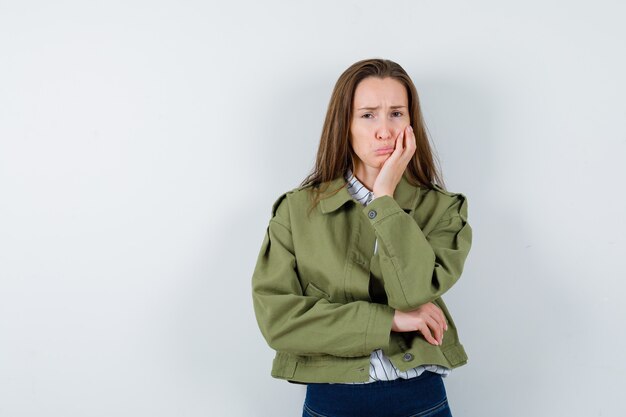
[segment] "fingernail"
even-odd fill
[[[413,129],[411,125],[409,125],[409,130],[412,131],[413,131]]]

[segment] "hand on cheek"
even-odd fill
[[[394,151],[384,162],[375,182],[373,192],[376,197],[388,195],[393,197],[393,193],[403,174],[416,149],[416,139],[413,131],[410,125],[408,125],[400,131],[396,138]]]

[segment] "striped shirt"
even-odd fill
[[[450,369],[439,365],[421,365],[410,369],[404,372],[397,369],[385,355],[381,349],[375,349],[370,355],[369,381],[365,382],[353,382],[348,384],[358,384],[369,383],[382,380],[389,381],[400,378],[407,379],[419,376],[425,371],[429,371],[437,373],[445,377],[449,375],[451,371]],[[374,198],[373,192],[367,189],[353,174],[349,168],[345,176],[349,193],[353,198],[366,207]],[[376,255],[378,247],[376,238],[374,249]]]

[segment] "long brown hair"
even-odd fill
[[[417,91],[412,81],[404,69],[398,64],[390,60],[382,59],[365,59],[353,64],[343,72],[336,83],[331,96],[324,123],[314,169],[301,183],[301,187],[311,186],[313,190],[311,210],[316,206],[328,187],[328,182],[344,175],[350,167],[354,173],[354,161],[357,157],[350,144],[349,136],[353,99],[357,85],[367,77],[392,78],[402,83],[407,90],[410,120],[416,139],[416,151],[406,169],[407,178],[412,185],[430,188],[435,183],[445,188],[438,161],[434,159],[419,103]],[[332,190],[332,194],[340,190]]]

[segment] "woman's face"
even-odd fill
[[[355,171],[360,172],[372,169],[379,170],[394,150],[396,136],[410,123],[407,92],[403,84],[392,78],[367,77],[358,84],[354,95],[349,139],[352,147],[358,158],[355,162]]]

